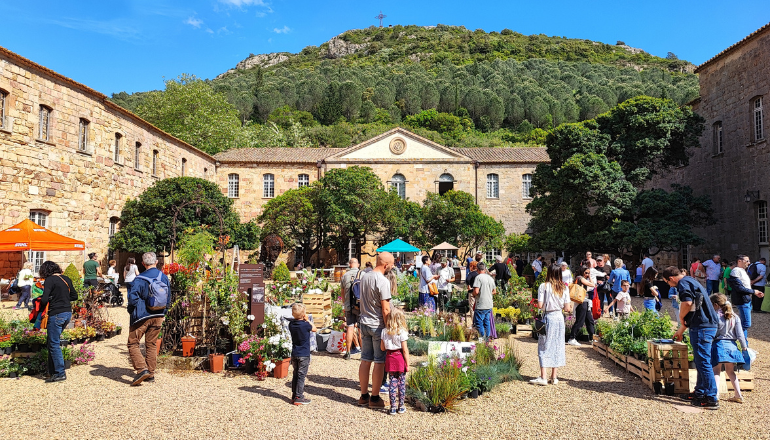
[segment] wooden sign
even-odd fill
[[[249,314],[254,316],[254,320],[250,321],[250,333],[254,335],[264,322],[265,316],[265,303],[251,303],[249,306]]]
[[[241,264],[239,267],[239,291],[249,303],[249,315],[253,315],[254,319],[250,323],[250,328],[252,335],[264,322],[265,293],[264,274],[264,264]]]

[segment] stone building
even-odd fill
[[[483,211],[503,222],[508,232],[524,232],[529,221],[525,211],[532,172],[537,164],[549,159],[543,148],[499,148],[453,149],[442,146],[399,128],[347,149],[312,148],[302,149],[267,148],[230,150],[213,157],[168,134],[108,100],[105,95],[5,49],[0,47],[0,194],[4,203],[0,210],[0,229],[6,229],[26,217],[61,234],[86,242],[86,252],[96,251],[103,263],[114,257],[122,267],[128,253],[108,253],[109,239],[118,227],[119,216],[126,200],[135,198],[159,179],[181,176],[201,177],[218,183],[224,194],[234,199],[236,209],[244,221],[257,217],[265,201],[290,189],[309,184],[322,176],[327,169],[358,165],[370,166],[386,185],[397,186],[402,196],[420,202],[428,191],[437,192],[458,189],[474,194]],[[25,259],[33,261],[37,267],[47,258],[64,265],[72,262],[80,269],[84,255],[60,252],[0,253],[0,277],[13,277]]]
[[[428,192],[443,193],[449,190],[462,190],[473,195],[483,212],[501,221],[508,232],[525,233],[529,219],[524,208],[528,202],[532,175],[537,164],[549,160],[545,148],[448,148],[414,134],[402,128],[396,128],[348,149],[300,148],[236,149],[217,154],[217,182],[227,196],[235,199],[235,206],[244,221],[260,216],[263,203],[288,190],[307,185],[323,176],[326,170],[358,165],[370,167],[385,185],[396,188],[401,196],[421,203]],[[500,254],[500,249],[487,249],[489,260],[495,254]]]
[[[687,166],[678,169],[655,183],[666,189],[671,182],[692,186],[696,195],[707,195],[711,198],[717,223],[698,232],[706,241],[705,246],[686,248],[679,256],[680,265],[692,257],[709,258],[715,252],[734,262],[736,253],[746,253],[753,261],[762,256],[770,258],[767,209],[770,192],[770,146],[767,141],[770,136],[770,119],[766,110],[770,108],[770,23],[699,66],[694,72],[699,73],[700,97],[691,104],[694,110],[706,119],[705,128],[700,140],[701,148],[695,150]]]
[[[4,202],[0,210],[0,229],[6,229],[26,217],[57,232],[86,242],[87,252],[96,251],[104,261],[108,258],[107,245],[118,224],[118,217],[127,199],[135,198],[158,179],[185,175],[212,179],[216,171],[214,158],[175,138],[109,101],[105,95],[0,47],[0,198]],[[0,277],[14,276],[19,269],[23,258],[29,258],[38,266],[46,258],[64,264],[74,262],[79,269],[84,257],[76,253],[36,252],[24,256],[18,253],[0,253]]]

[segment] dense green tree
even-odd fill
[[[234,147],[238,129],[241,125],[238,116],[238,111],[226,99],[225,95],[216,92],[206,83],[190,75],[182,75],[176,80],[165,81],[166,91],[157,91],[148,93],[145,99],[136,109],[138,115],[152,124],[206,152],[212,154]]]
[[[318,184],[308,187],[290,190],[268,201],[263,207],[263,211],[258,220],[262,225],[263,234],[276,234],[282,238],[286,249],[292,249],[298,246],[302,248],[305,259],[302,263],[308,265],[310,256],[316,251],[323,240],[319,238],[323,231],[323,225],[319,223],[322,219],[319,218],[317,208],[320,188]]]
[[[137,198],[126,202],[120,216],[119,230],[110,241],[109,247],[113,250],[123,250],[136,253],[167,251],[171,250],[174,210],[187,202],[199,198],[214,206],[216,210],[207,204],[189,204],[179,210],[176,223],[177,243],[185,231],[192,228],[205,227],[215,236],[219,236],[220,232],[219,214],[224,219],[224,234],[231,236],[228,246],[237,245],[242,249],[256,249],[258,245],[259,227],[253,222],[241,224],[238,215],[232,208],[232,200],[224,196],[218,186],[214,183],[200,178],[179,177],[157,181]]]
[[[534,232],[533,245],[539,249],[565,250],[572,253],[590,249],[605,251],[638,259],[643,251],[677,250],[682,244],[697,244],[701,241],[691,229],[711,223],[709,198],[694,197],[690,188],[675,186],[670,193],[662,189],[646,190],[645,185],[654,175],[686,162],[687,152],[698,145],[697,139],[703,128],[703,119],[688,108],[680,108],[668,100],[640,97],[620,104],[594,120],[559,126],[549,134],[546,141],[550,164],[539,164],[533,177],[533,200],[526,208],[532,215],[530,226]]]
[[[325,125],[330,125],[338,121],[343,115],[343,111],[339,93],[339,84],[336,82],[331,82],[326,88],[320,103],[315,111],[315,116],[318,121]]]

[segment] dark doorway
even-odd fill
[[[453,190],[454,184],[454,182],[439,182],[438,186],[439,194],[442,195],[451,190]]]

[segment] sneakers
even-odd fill
[[[400,414],[404,414],[406,412],[406,408],[403,406],[402,406],[398,408],[398,413]]]
[[[131,386],[136,386],[140,385],[143,381],[147,379],[151,376],[148,370],[143,370],[143,371],[137,374],[131,384]]]
[[[301,398],[296,398],[293,400],[293,404],[297,406],[310,404],[311,402],[312,401],[308,399],[303,397]]]
[[[713,410],[715,410],[719,408],[719,402],[716,400],[705,399],[701,400],[697,400],[693,402],[693,405],[699,408]]]
[[[571,339],[566,343],[573,346],[581,346],[581,344],[574,339]]]
[[[19,310],[19,307],[18,306],[14,306],[13,309],[14,310]]]
[[[388,413],[390,415],[395,415],[397,414],[397,410],[395,408],[391,408]]]
[[[61,374],[63,375],[55,375],[45,380],[45,383],[52,383],[57,382],[64,381],[67,379],[66,374]]]
[[[345,355],[343,355],[343,359],[345,360],[349,360],[351,358],[351,354],[352,353],[349,352],[345,353]]]
[[[359,354],[361,353],[361,349],[357,347],[351,348],[350,355],[354,355]]]
[[[357,403],[360,406],[365,406],[369,404],[370,400],[370,396],[367,392],[367,394],[362,394]]]
[[[389,393],[389,388],[387,383],[383,383],[385,384],[382,384],[380,389],[380,393]]]
[[[378,409],[383,408],[385,407],[385,403],[383,399],[378,396],[372,396],[369,400],[368,404],[369,408],[374,409]]]
[[[547,380],[541,377],[537,377],[537,378],[530,380],[530,383],[537,385],[541,385],[544,386],[548,385],[548,384]]]
[[[697,396],[693,393],[689,393],[680,396],[681,399],[688,402],[693,402],[697,400],[702,400],[702,398]]]
[[[559,380],[555,378],[551,380],[551,383],[554,385],[558,385],[559,381]]]
[[[142,382],[146,383],[154,383],[155,381],[155,377],[153,376],[151,376],[149,377]]]

